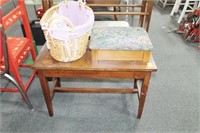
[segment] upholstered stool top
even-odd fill
[[[93,28],[92,33],[90,39],[89,49],[110,50],[152,50],[153,46],[147,33],[145,29],[140,27],[100,27],[98,28]]]

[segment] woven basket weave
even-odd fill
[[[92,26],[94,22],[94,15],[92,9],[87,6],[84,4],[83,4],[81,0],[77,1],[68,1],[64,4],[67,4],[66,7],[70,6],[70,2],[76,2],[76,4],[80,4],[89,11],[91,16],[92,14],[93,21],[90,22],[89,27],[85,27],[86,28],[87,28],[85,33],[80,33],[82,34],[75,37],[77,38],[71,38],[70,36],[66,37],[68,38],[68,40],[66,45],[66,41],[56,38],[50,34],[48,32],[47,28],[51,28],[51,21],[54,19],[64,19],[69,27],[70,31],[65,31],[71,33],[76,32],[77,29],[76,28],[69,18],[62,16],[52,17],[53,14],[59,10],[59,6],[57,5],[53,6],[45,12],[40,22],[42,28],[46,39],[47,40],[47,44],[50,50],[50,55],[55,59],[62,62],[68,62],[76,60],[80,58],[85,54],[88,44],[88,39],[91,33]],[[83,29],[84,27],[84,23],[82,26]],[[67,48],[66,47],[67,44]]]

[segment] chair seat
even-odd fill
[[[153,46],[147,33],[145,29],[140,27],[102,27],[100,28],[94,28],[91,35],[89,47],[90,49],[103,50],[152,50]]]
[[[27,47],[27,43],[30,43],[30,40],[26,38],[20,37],[7,37],[8,51],[9,52],[11,52],[13,56],[12,57],[17,60],[17,64],[18,63],[25,58],[28,53],[28,52],[30,49],[30,47]],[[21,52],[22,51],[24,52]]]

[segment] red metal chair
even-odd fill
[[[33,110],[33,108],[25,92],[24,91],[16,81],[9,73],[9,63],[8,52],[6,40],[6,36],[2,25],[2,10],[0,6],[0,43],[1,41],[0,45],[1,43],[0,48],[1,52],[0,55],[0,61],[3,60],[4,60],[5,64],[3,69],[0,69],[0,77],[6,78],[7,79],[12,82],[14,86],[15,85],[18,90],[27,104],[30,109]]]
[[[27,67],[30,68],[32,64],[25,64],[25,60],[28,56],[30,52],[33,62],[36,58],[36,54],[33,42],[32,35],[26,10],[25,3],[24,5],[24,0],[18,0],[18,5],[12,10],[9,13],[2,17],[2,25],[4,30],[6,30],[10,27],[16,22],[20,19],[21,19],[22,23],[23,23],[26,35],[26,37],[7,36],[6,40],[7,46],[8,57],[9,73],[13,73],[12,74],[17,83],[22,89],[25,93],[27,90],[31,83],[34,78],[36,71],[33,71],[29,79],[25,85],[20,74],[19,68],[23,67]],[[1,54],[0,59],[1,59],[0,66],[0,71],[4,71],[6,63],[6,61],[4,57],[6,55],[2,54]],[[19,92],[19,88],[0,88],[0,91],[5,92]],[[2,4],[6,2],[6,0],[0,0],[0,4]],[[2,53],[2,48],[1,47],[1,52]]]

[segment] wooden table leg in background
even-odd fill
[[[48,112],[50,116],[53,116],[53,113],[52,100],[49,87],[47,78],[45,77],[42,71],[38,71],[38,75],[41,85],[44,97],[45,97],[45,101],[47,106]]]
[[[134,84],[133,88],[136,89],[138,89],[138,94],[137,92],[138,98],[139,100],[140,98],[140,97],[139,93],[140,95],[139,90],[139,86],[138,88],[137,83],[138,79],[134,79]]]
[[[50,8],[49,0],[42,0],[42,4],[44,12]]]
[[[151,72],[146,72],[145,75],[145,77],[142,85],[140,97],[139,102],[138,113],[137,118],[140,119],[141,118],[144,106],[146,96],[148,89],[150,79],[151,75]]]
[[[56,86],[59,87],[61,87],[61,83],[60,78],[57,78],[57,82]]]

